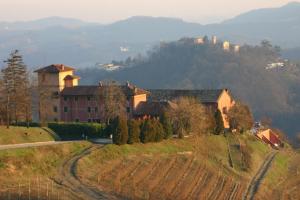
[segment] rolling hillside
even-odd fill
[[[0,59],[6,58],[11,51],[15,49],[19,49],[25,57],[25,62],[32,68],[53,63],[63,63],[80,67],[89,67],[93,66],[97,63],[105,63],[114,60],[119,60],[142,53],[146,53],[153,45],[157,45],[161,41],[168,41],[177,40],[183,37],[190,37],[208,35],[215,35],[219,38],[242,44],[246,43],[251,44],[258,44],[261,40],[266,39],[270,40],[274,44],[279,45],[283,48],[294,48],[300,46],[300,29],[299,25],[300,11],[300,3],[291,3],[279,8],[255,10],[228,20],[223,23],[204,25],[186,22],[179,19],[140,16],[134,17],[114,23],[106,25],[102,25],[97,23],[89,23],[74,19],[54,17],[34,21],[10,23],[6,22],[0,22]],[[130,50],[126,52],[122,52],[119,47],[124,47]]]
[[[229,52],[225,52],[220,45],[195,45],[193,39],[186,38],[175,42],[165,43],[155,48],[144,58],[129,65],[129,67],[113,72],[108,72],[95,68],[80,70],[78,74],[82,77],[81,84],[97,84],[100,79],[113,79],[122,82],[129,80],[140,87],[153,89],[160,88],[195,89],[224,88],[229,88],[235,97],[249,104],[256,117],[256,120],[266,117],[272,117],[274,125],[287,131],[290,136],[300,130],[295,119],[296,114],[300,113],[299,104],[300,92],[298,86],[300,82],[300,67],[291,63],[286,63],[284,68],[267,69],[268,64],[275,62],[279,59],[277,50],[273,47],[255,46],[242,46],[239,53]]]

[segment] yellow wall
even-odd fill
[[[233,100],[228,92],[229,91],[224,90],[220,96],[218,100],[218,108],[221,112],[224,123],[224,127],[226,128],[230,128],[229,123],[228,116],[227,118],[227,113],[232,106],[234,105],[234,101]]]
[[[141,94],[143,95],[135,95],[133,98],[133,109],[137,109],[136,108],[140,102],[146,102],[147,100],[147,95],[145,94]]]
[[[62,72],[58,73],[59,79],[59,90],[62,91],[63,90],[65,86],[65,82],[64,78],[68,75],[73,75],[73,71],[65,71],[67,72]]]
[[[73,75],[73,71],[66,71],[68,72],[52,73],[44,73],[42,72],[38,73],[38,82],[40,90],[39,93],[40,104],[39,107],[40,116],[40,120],[50,121],[50,122],[55,120],[56,118],[59,122],[60,120],[60,114],[61,110],[60,105],[60,101],[59,96],[55,96],[52,94],[58,94],[64,89],[65,85],[65,83],[64,78],[68,75]],[[76,80],[73,84],[79,85],[78,84],[78,80]],[[56,107],[58,112],[54,112],[54,107]]]

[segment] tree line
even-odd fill
[[[113,143],[118,145],[138,143],[159,142],[165,139],[169,139],[174,135],[180,138],[184,138],[185,136],[192,135],[217,134],[217,135],[226,134],[223,118],[220,111],[218,110],[209,109],[200,103],[197,99],[188,97],[181,97],[174,100],[172,105],[166,108],[161,116],[143,119],[127,119],[126,115],[117,115],[107,127],[107,132],[112,134],[113,139]],[[229,121],[231,131],[234,130],[239,133],[242,133],[252,128],[254,122],[252,114],[248,106],[238,101],[228,112],[227,116]]]

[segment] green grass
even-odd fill
[[[268,185],[270,188],[274,188],[276,187],[283,181],[288,177],[289,169],[290,164],[292,157],[290,153],[286,151],[280,151],[282,152],[278,152],[278,153],[275,157],[270,168],[267,173],[265,177],[264,183]]]
[[[11,144],[27,143],[36,142],[53,141],[54,139],[51,135],[42,129],[37,127],[25,128],[27,127],[16,127],[12,126],[8,129],[4,126],[0,126],[0,145]]]

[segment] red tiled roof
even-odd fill
[[[61,64],[54,64],[50,65],[46,67],[35,70],[34,72],[41,73],[39,72],[52,73],[56,73],[70,71],[74,71],[75,69],[71,67]]]
[[[108,86],[102,85],[104,86],[77,86],[64,88],[61,93],[61,95],[66,96],[84,96],[99,95],[102,89]],[[131,96],[144,94],[148,94],[149,92],[140,88],[130,85],[121,85],[120,88],[124,93],[127,96]]]

